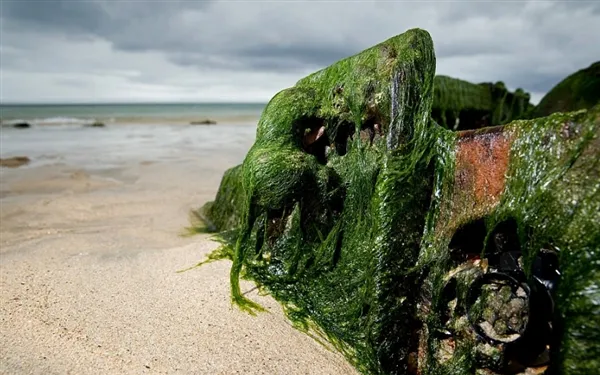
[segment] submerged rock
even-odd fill
[[[190,125],[212,125],[216,124],[216,121],[208,119],[204,119],[206,120],[194,121],[190,122]]]
[[[588,109],[600,103],[600,61],[594,63],[589,67],[578,71],[569,76],[552,88],[542,99],[533,112],[533,117],[540,117],[547,116],[556,112],[566,112],[584,109]]]
[[[94,122],[86,126],[91,127],[105,127],[105,124],[103,122],[99,121],[94,121]]]
[[[432,118],[439,124],[449,129],[458,130],[476,129],[488,126],[502,125],[514,120],[523,118],[534,107],[529,103],[530,95],[519,88],[514,92],[508,91],[503,82],[475,84],[458,79],[445,76],[436,76],[434,81],[435,85]]]
[[[15,168],[28,164],[31,160],[27,157],[23,156],[15,156],[17,157],[1,158],[0,159],[0,166],[2,167]]]
[[[600,342],[596,339],[600,325],[598,299],[600,247],[600,167],[597,156],[600,151],[600,108],[477,130],[452,132],[431,119],[434,90],[435,55],[429,33],[415,28],[302,79],[296,85],[277,94],[266,107],[258,125],[256,141],[242,164],[226,172],[215,201],[206,204],[199,213],[227,244],[211,257],[232,257],[231,282],[233,302],[252,313],[261,307],[240,294],[239,275],[252,278],[286,306],[287,315],[303,330],[315,327],[363,373],[406,374],[501,373],[550,369],[565,373],[580,373],[599,367]]]

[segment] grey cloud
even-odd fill
[[[90,2],[52,1],[36,2],[26,1],[12,2],[3,5],[4,16],[8,22],[6,27],[14,30],[23,29],[63,33],[65,37],[82,38],[89,35],[105,39],[111,42],[116,49],[127,51],[164,51],[173,62],[183,65],[210,65],[213,60],[219,68],[293,71],[308,67],[321,67],[361,50],[351,45],[333,43],[324,35],[303,40],[296,35],[294,44],[270,43],[268,34],[275,32],[285,33],[288,37],[300,31],[292,25],[287,25],[278,17],[273,18],[271,24],[265,24],[259,20],[250,20],[251,30],[228,30],[218,23],[225,18],[222,13],[208,15],[202,11],[210,7],[210,3],[186,2],[152,2],[148,3],[132,2]],[[273,23],[286,29],[275,31]],[[193,17],[184,22],[188,13],[193,13]],[[247,5],[238,2],[235,7]],[[237,20],[226,20],[233,23]]]
[[[111,33],[114,29],[126,29],[128,24],[134,24],[139,20],[152,20],[158,22],[174,14],[178,14],[182,9],[204,9],[210,5],[210,1],[203,1],[193,2],[182,0],[158,1],[145,2],[141,1],[81,0],[3,0],[2,5],[3,16],[9,21],[16,21],[16,26],[21,25],[43,29],[70,31],[77,31],[95,34]]]
[[[84,38],[90,36],[106,39],[118,49],[127,50],[175,49],[189,47],[181,36],[179,26],[173,22],[184,10],[202,10],[210,5],[209,1],[195,2],[174,0],[145,2],[139,1],[116,1],[106,0],[102,1],[42,0],[10,0],[1,2],[4,27],[7,31],[33,30],[45,33],[52,33],[69,38]]]
[[[585,67],[600,56],[596,35],[600,34],[600,2],[573,1],[555,2],[364,2],[360,3],[324,2],[273,2],[165,1],[140,2],[126,1],[20,1],[2,1],[2,16],[3,46],[13,48],[3,54],[3,65],[13,68],[35,69],[36,63],[29,58],[31,50],[36,49],[35,34],[53,35],[57,39],[78,41],[99,39],[109,42],[113,50],[136,53],[153,52],[159,53],[172,63],[186,69],[192,68],[201,74],[218,71],[222,74],[259,71],[287,75],[319,69],[412,27],[422,27],[430,32],[434,40],[439,66],[438,72],[479,81],[503,81],[513,87],[520,86],[530,91],[543,92],[572,71]],[[141,82],[147,75],[130,79]]]
[[[103,25],[106,19],[106,14],[100,3],[95,2],[53,1],[28,1],[3,1],[1,5],[3,17],[7,23],[6,27],[10,27],[41,30],[42,31],[57,31],[66,33],[77,32],[91,34],[101,31]]]
[[[328,43],[325,41],[309,41],[292,44],[276,44],[268,43],[242,46],[234,50],[227,51],[223,54],[228,57],[236,68],[244,68],[273,71],[291,72],[309,69],[316,70],[327,66],[339,60],[353,55],[370,46],[359,47],[351,44],[346,44]],[[202,64],[201,60],[196,63]]]
[[[84,88],[89,89],[91,88],[89,82],[83,81],[81,79],[71,78],[58,78],[53,81],[58,85],[62,85],[70,87],[79,88]]]
[[[555,74],[527,70],[522,72],[518,71],[512,73],[508,80],[503,81],[510,87],[515,88],[519,87],[523,88],[524,87],[531,92],[546,92],[548,91],[565,77],[564,75],[558,76]]]

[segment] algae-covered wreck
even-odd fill
[[[542,117],[557,112],[564,112],[590,108],[600,103],[600,61],[591,64],[589,67],[580,70],[570,75],[557,84],[543,97],[538,105],[532,112],[532,117]]]
[[[442,126],[454,130],[465,130],[506,124],[512,121],[526,117],[532,111],[534,106],[529,103],[530,95],[521,89],[510,92],[505,86],[503,82],[474,84],[466,81],[445,76],[435,76],[434,81],[434,97],[432,109],[432,119]]]
[[[261,308],[240,293],[239,276],[253,279],[284,304],[288,316],[301,328],[317,327],[362,373],[396,374],[539,373],[549,371],[571,374],[590,373],[600,367],[600,137],[600,108],[477,130],[454,132],[438,125],[431,117],[434,88],[435,54],[429,33],[415,28],[305,78],[277,94],[266,107],[258,125],[256,141],[242,164],[226,172],[215,201],[206,204],[198,213],[227,244],[211,257],[231,257],[232,300],[249,311]]]

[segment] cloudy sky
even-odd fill
[[[437,73],[477,82],[503,80],[511,90],[520,86],[531,93],[534,102],[565,76],[600,59],[600,1],[314,1],[310,0],[298,1],[153,1],[1,0],[0,33],[0,98],[3,103],[18,102],[238,101],[264,102],[281,89],[292,85],[303,76],[411,28],[418,27],[429,31],[434,41],[437,59]]]

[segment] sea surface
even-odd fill
[[[145,126],[114,126],[102,128],[91,128],[70,126],[52,127],[41,127],[29,129],[1,129],[0,134],[0,157],[5,158],[17,156],[28,156],[32,162],[24,168],[56,164],[65,164],[93,168],[110,168],[143,161],[175,161],[181,159],[214,159],[215,163],[231,158],[236,162],[240,162],[240,155],[244,155],[254,141],[256,128],[252,126],[241,125],[193,126],[167,125],[149,125]]]
[[[217,166],[239,164],[254,141],[257,122],[264,105],[258,104],[196,104],[120,105],[37,105],[1,106],[3,125],[0,129],[0,159],[26,155],[32,162],[16,169],[0,168],[0,178],[9,174],[19,174],[21,170],[41,167],[73,166],[91,171],[99,171],[126,167],[143,163],[192,163],[201,159]],[[217,126],[190,125],[189,121],[206,119],[217,120]],[[23,121],[30,123],[32,127],[23,129],[15,128],[11,124]],[[85,126],[96,120],[106,122],[104,127]]]
[[[188,124],[193,121],[200,121],[208,119],[221,123],[234,124],[247,123],[256,123],[266,105],[265,103],[175,103],[171,104],[150,103],[146,104],[18,104],[0,104],[0,121],[4,126],[20,122],[27,122],[34,126],[39,125],[84,125],[99,121],[108,124]]]

